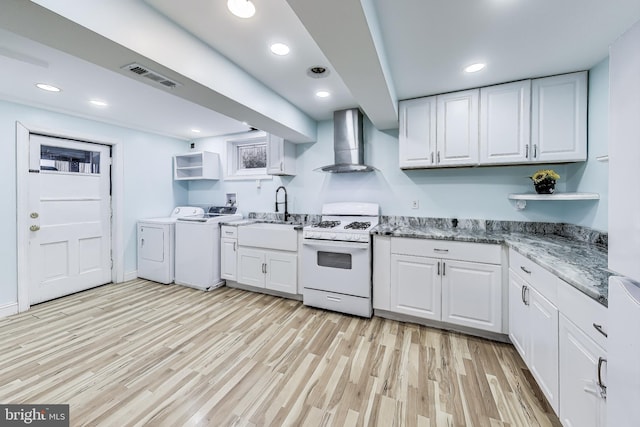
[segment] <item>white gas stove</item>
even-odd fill
[[[370,230],[379,224],[379,205],[374,203],[347,203],[334,203],[324,204],[322,210],[322,222],[304,227],[303,234],[303,239],[310,239],[368,243],[370,240]]]
[[[302,270],[303,302],[307,305],[367,317],[372,316],[371,291],[371,245],[370,230],[379,223],[379,205],[374,203],[330,203],[322,206],[322,222],[303,228]]]

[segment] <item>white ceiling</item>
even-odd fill
[[[62,0],[4,0],[0,23],[0,94],[2,98],[184,139],[240,132],[248,128],[241,121],[301,143],[315,139],[314,121],[330,118],[333,110],[359,106],[380,130],[397,126],[397,100],[527,78],[588,69],[606,57],[608,45],[640,18],[640,0],[363,0],[359,2],[339,0],[255,0],[256,16],[246,21],[231,15],[226,8],[226,0],[98,0],[79,3]],[[120,70],[121,65],[136,61],[183,84],[178,90],[163,88]],[[324,79],[311,79],[305,71],[314,64],[329,67],[330,75]],[[277,57],[267,49],[275,41],[287,43],[292,49],[287,57]],[[33,86],[39,80],[62,86],[60,94],[43,93]],[[488,63],[485,70],[471,75],[461,72],[463,67],[478,60]],[[87,105],[88,97],[104,97],[112,105],[104,110]],[[321,88],[333,93],[329,99],[318,99],[313,94]],[[201,128],[202,134],[192,134],[191,128]]]

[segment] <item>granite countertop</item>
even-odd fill
[[[605,306],[608,306],[608,277],[613,274],[607,269],[607,251],[606,246],[552,234],[542,234],[502,231],[488,231],[484,229],[454,228],[408,225],[380,224],[372,230],[372,234],[401,237],[497,244],[505,244],[549,271],[582,292]]]
[[[299,231],[303,229],[303,224],[296,222],[287,222],[279,220],[256,219],[254,218],[244,218],[246,219],[241,219],[222,221],[219,222],[220,225],[235,226],[235,227],[248,225],[256,223],[265,223],[282,224],[286,224],[293,225],[295,230]]]

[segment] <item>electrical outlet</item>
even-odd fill
[[[414,209],[418,209],[419,207],[419,201],[417,200],[413,200],[411,204],[411,208]]]

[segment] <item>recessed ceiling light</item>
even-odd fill
[[[321,90],[316,92],[316,96],[320,98],[326,98],[330,96],[330,92],[323,90]]]
[[[199,133],[202,132],[198,129],[192,129],[190,130],[194,133]]]
[[[249,0],[228,0],[227,5],[228,9],[235,15],[241,18],[248,18],[252,17],[255,13],[255,7],[253,3]]]
[[[100,107],[107,107],[109,104],[106,102],[101,100],[95,99],[89,101],[91,104]]]
[[[35,86],[43,90],[51,92],[60,92],[61,90],[60,88],[47,84],[41,83],[39,83]]]
[[[470,73],[478,72],[486,67],[486,64],[484,63],[475,63],[468,66],[464,69],[465,72]]]
[[[286,44],[280,43],[275,43],[270,46],[270,48],[271,52],[277,55],[282,56],[289,54],[290,50],[290,49]]]

